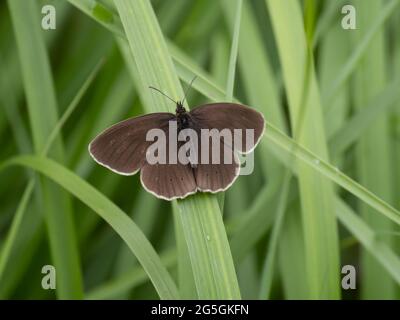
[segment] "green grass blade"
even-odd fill
[[[231,230],[230,245],[235,261],[240,262],[248,254],[251,249],[262,237],[272,225],[275,218],[275,214],[278,203],[275,198],[276,194],[277,194],[279,185],[273,186],[265,186],[259,193],[249,209],[247,209],[246,214],[241,220],[235,223]]]
[[[122,117],[133,116],[128,111],[131,106],[131,102],[134,97],[134,93],[128,72],[121,70],[107,88],[102,88],[102,92],[97,94],[91,101],[87,116],[80,121],[78,125],[76,134],[71,139],[74,143],[70,146],[71,156],[68,163],[83,177],[89,176],[92,171],[96,166],[88,155],[87,150],[88,142],[92,140],[98,133],[114,123],[120,121]],[[108,73],[104,70],[106,73],[102,79],[106,82]],[[88,119],[94,119],[90,126],[87,123]]]
[[[222,219],[216,199],[212,198],[205,194],[199,194],[197,197],[201,199],[201,204],[191,201],[182,201],[179,205],[179,210],[192,264],[193,272],[195,279],[199,297],[201,299],[205,298],[214,299],[224,297],[231,299],[239,298],[237,285],[236,274],[233,282],[229,270],[232,259],[230,251],[226,251],[225,244],[227,241]],[[219,262],[228,258],[229,264]],[[218,267],[213,267],[218,261],[219,263]]]
[[[152,246],[134,222],[118,207],[96,189],[78,176],[53,160],[36,156],[21,156],[9,160],[0,167],[0,170],[11,165],[19,165],[28,167],[37,171],[46,176],[54,181],[88,206],[106,221],[121,237],[127,244],[141,264],[151,280],[161,299],[178,299],[178,293],[175,285],[169,274],[163,266],[158,255],[154,250]]]
[[[4,276],[5,270],[9,267],[12,262],[17,262],[13,258],[21,249],[21,243],[24,241],[30,241],[26,234],[31,233],[33,237],[37,237],[36,232],[40,226],[41,216],[31,211],[28,217],[26,214],[27,212],[27,204],[31,197],[34,190],[35,179],[33,176],[30,180],[19,203],[18,207],[9,232],[5,241],[5,246],[0,257],[0,281]],[[93,81],[102,64],[101,60],[88,77],[81,87],[81,88],[64,113],[52,130],[48,137],[41,155],[46,156],[50,149],[61,129],[79,103],[81,99]],[[27,232],[26,226],[30,226],[30,232]]]
[[[269,129],[265,134],[266,138],[279,148],[279,150],[271,147],[276,155],[278,157],[288,165],[289,156],[294,156],[327,178],[336,183],[371,207],[377,210],[381,214],[400,225],[400,212],[373,193],[346,175],[338,169],[322,159],[307,149],[301,146],[289,138],[270,124]],[[281,151],[285,151],[282,155]]]
[[[179,252],[178,261],[178,285],[181,297],[184,299],[193,299],[197,297],[191,265],[186,243],[184,238],[180,218],[176,215],[177,207],[175,206],[173,211],[174,215],[175,235],[177,248]],[[136,88],[140,90],[148,90],[148,88],[142,87],[138,74],[136,65],[130,50],[128,43],[125,40],[119,39],[117,40],[125,61],[129,69],[131,76]],[[146,219],[155,221],[156,219],[154,211],[151,215],[147,215]],[[149,99],[148,95],[142,95],[143,101]],[[177,205],[174,201],[173,205]]]
[[[236,0],[236,5],[235,20],[233,30],[231,47],[228,67],[226,87],[226,101],[233,102],[233,95],[235,83],[235,79],[237,59],[238,53],[239,41],[241,20],[242,10],[242,0]],[[222,214],[224,211],[224,206],[225,198],[224,194],[219,194],[218,199],[219,204]],[[241,188],[242,184],[240,180],[237,185],[237,189]]]
[[[24,217],[24,213],[28,204],[31,194],[34,188],[35,181],[32,179],[27,186],[24,192],[14,217],[13,221],[6,239],[2,247],[0,258],[0,283],[4,284],[5,271],[9,260],[19,241],[18,236],[18,231],[21,227]]]
[[[139,227],[146,236],[147,238],[151,239],[150,237],[157,222],[157,214],[159,213],[160,201],[148,193],[143,190],[140,190],[138,195],[134,202],[131,214],[131,218]],[[122,242],[115,263],[113,273],[113,277],[118,277],[122,274],[137,266],[137,259],[132,254],[128,247]],[[124,292],[120,292],[120,296],[114,298],[123,299],[129,297],[129,290]],[[183,294],[179,295],[183,298]]]
[[[230,54],[228,72],[226,88],[226,97],[227,101],[232,101],[233,97],[234,86],[235,78],[236,64],[238,51],[239,41],[240,29],[242,10],[242,0],[236,0],[236,9],[234,26],[233,35]]]
[[[104,26],[115,34],[121,37],[124,37],[123,27],[119,18],[118,15],[113,12],[107,7],[102,4],[98,1],[92,0],[67,0],[76,7],[81,10],[85,13],[91,16]]]
[[[301,217],[298,213],[300,209],[300,204],[298,200],[292,203],[286,214],[280,237],[278,256],[279,260],[278,265],[282,280],[283,289],[285,298],[290,300],[299,299],[304,299],[309,291],[307,281],[304,276],[306,272],[306,267],[303,229],[298,227],[301,225]]]
[[[390,138],[390,126],[387,117],[380,117],[370,125],[358,141],[356,149],[356,172],[359,180],[364,186],[390,203],[392,202],[392,186],[391,154],[392,146]],[[386,69],[387,51],[384,36],[384,28],[379,26],[366,49],[366,54],[360,59],[360,63],[357,67],[354,80],[354,103],[356,110],[365,109],[367,102],[386,87]],[[363,269],[362,278],[362,297],[366,299],[395,299],[395,287],[392,279],[367,251],[363,251],[361,255],[361,265]],[[368,27],[376,12],[384,13],[395,7],[400,1],[390,1],[387,5],[385,1],[367,0],[356,2],[358,9],[360,32],[356,34],[354,43],[357,47],[363,44],[364,37],[368,36]],[[391,230],[393,224],[377,214],[367,206],[360,204],[360,209],[363,219],[373,228],[379,230]],[[386,243],[390,244],[392,239],[388,238]]]
[[[286,126],[283,117],[281,104],[279,100],[279,90],[271,67],[270,58],[265,49],[260,31],[256,23],[256,19],[248,2],[244,2],[241,25],[241,33],[239,49],[239,65],[243,81],[243,85],[251,106],[258,109],[270,123],[285,131]],[[256,199],[248,210],[244,214],[240,213],[243,217],[238,230],[230,240],[232,249],[236,261],[240,261],[250,250],[260,238],[269,228],[276,212],[277,202],[274,198],[274,192],[278,193],[280,189],[283,177],[281,164],[275,159],[266,147],[266,144],[262,141],[259,148],[261,156],[263,173],[270,183],[260,191]],[[223,1],[224,10],[229,26],[234,20],[234,11],[229,0]]]
[[[57,137],[60,133],[62,128],[75,109],[93,81],[101,67],[103,63],[102,59],[95,67],[83,84],[77,94],[67,108],[59,120],[56,125],[52,130],[48,138],[40,155],[45,156],[49,151],[53,143]]]
[[[329,85],[328,91],[323,93],[322,96],[324,101],[328,101],[334,97],[337,91],[346,81],[355,69],[363,55],[368,51],[368,47],[371,42],[376,34],[380,29],[385,22],[395,10],[397,5],[400,3],[399,0],[390,0],[379,12],[378,17],[374,19],[368,30],[365,34],[363,38],[358,44],[351,55],[346,63],[339,72],[337,77],[330,87]]]
[[[340,10],[344,4],[346,0],[339,0],[334,2],[333,1],[327,2],[323,2],[326,6],[318,19],[313,39],[313,49],[319,44],[321,37],[326,34],[328,30],[331,25],[338,21],[334,19],[340,19]]]
[[[358,111],[339,128],[336,131],[332,136],[329,143],[330,150],[334,156],[343,152],[360,138],[371,125],[377,120],[389,113],[396,104],[400,96],[400,78],[387,85],[377,96],[372,98],[363,108]]]
[[[18,106],[19,90],[20,86],[16,84],[17,81],[10,80],[10,74],[13,74],[13,62],[16,60],[14,55],[12,59],[11,59],[0,53],[0,68],[2,71],[0,78],[0,104],[3,108],[9,124],[11,127],[13,135],[18,147],[18,150],[22,153],[27,153],[32,152],[32,147],[28,132],[21,115],[18,111]]]
[[[128,270],[118,276],[118,277],[90,290],[85,296],[85,299],[91,300],[114,299],[118,299],[122,296],[127,292],[137,286],[147,281],[148,277],[146,273],[141,266],[136,266],[129,270]],[[175,263],[177,258],[175,250],[171,250],[160,255],[161,261],[166,268],[171,267]]]
[[[175,232],[176,246],[179,253],[177,266],[178,270],[178,280],[180,292],[183,299],[198,299],[193,273],[188,249],[181,220],[178,214],[179,210],[178,206],[175,201],[173,204],[174,224],[175,224],[174,228]]]
[[[291,180],[291,173],[288,171],[284,179],[283,186],[279,198],[279,204],[277,210],[276,217],[266,252],[266,258],[263,267],[259,296],[260,299],[269,299],[271,294],[271,289],[274,276],[276,253],[278,247],[278,243],[283,223],[284,223],[284,217],[288,200],[289,189]]]
[[[324,92],[332,83],[337,76],[337,72],[343,65],[346,61],[350,53],[349,42],[349,32],[343,32],[341,25],[336,23],[326,33],[320,44],[318,63],[317,69],[321,92]],[[342,87],[331,101],[323,105],[324,113],[324,122],[326,130],[326,135],[329,140],[336,131],[344,124],[349,113],[350,105],[350,90],[346,87]],[[340,42],[340,50],[336,50]],[[333,156],[337,155],[335,153],[329,152]],[[338,6],[335,2],[333,6]]]
[[[387,245],[386,241],[379,237],[379,232],[374,230],[357,215],[353,213],[350,207],[343,201],[337,199],[336,204],[336,214],[341,222],[359,241],[363,246],[375,259],[392,277],[400,285],[400,259],[396,252]]]
[[[28,108],[34,144],[36,152],[40,152],[44,146],[48,134],[57,120],[57,105],[49,62],[43,38],[37,18],[40,12],[35,1],[25,1],[17,0],[8,2],[14,27],[22,70],[23,78],[28,104]],[[51,249],[53,261],[59,275],[57,283],[57,293],[59,298],[81,298],[83,294],[80,265],[75,236],[74,224],[70,207],[70,203],[66,194],[62,192],[49,182],[44,180],[41,184]],[[61,138],[57,140],[51,154],[61,159],[63,155]]]
[[[322,111],[319,99],[319,91],[314,74],[313,63],[310,59],[302,19],[301,11],[298,3],[293,1],[285,4],[281,1],[271,0],[267,2],[276,39],[283,72],[293,130],[297,141],[320,155],[323,159],[328,159],[327,149],[323,125]],[[298,162],[298,172],[302,211],[302,215],[306,254],[307,271],[306,275],[309,286],[309,298],[316,299],[336,299],[340,297],[338,237],[336,219],[334,213],[334,192],[330,181],[320,176],[313,170],[302,163]]]

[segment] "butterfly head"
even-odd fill
[[[177,101],[176,106],[176,117],[178,124],[178,131],[189,127],[190,121],[190,117],[183,105],[182,101]]]
[[[176,104],[176,111],[175,111],[177,116],[178,116],[182,115],[186,113],[186,109],[184,108],[183,103],[182,101],[177,101]]]

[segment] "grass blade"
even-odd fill
[[[0,171],[6,167],[12,165],[19,165],[28,167],[37,171],[51,179],[87,205],[107,222],[121,237],[127,244],[141,264],[151,280],[161,299],[178,299],[178,293],[175,285],[169,274],[163,266],[159,257],[140,229],[136,225],[123,211],[96,189],[78,176],[53,160],[36,156],[20,156],[9,160],[0,167]]]
[[[266,253],[266,258],[263,267],[259,297],[261,299],[269,299],[271,294],[271,290],[272,284],[275,265],[276,253],[279,239],[284,219],[288,197],[290,184],[291,180],[291,174],[292,173],[288,172],[285,177],[282,189],[280,196],[279,203],[277,210],[276,219],[272,230],[270,239]]]
[[[57,120],[57,105],[51,72],[44,42],[36,16],[39,12],[35,1],[17,1],[8,1],[14,27],[22,70],[24,85],[27,97],[29,114],[31,123],[33,139],[36,152],[40,152],[44,146],[48,134]],[[49,182],[44,180],[41,184],[51,249],[53,261],[58,273],[57,293],[59,298],[81,298],[83,294],[80,265],[70,204],[68,197]],[[62,141],[58,138],[51,154],[59,159],[63,158]]]
[[[380,10],[378,18],[374,19],[372,24],[369,28],[365,35],[351,55],[346,63],[340,71],[336,79],[333,83],[329,88],[327,92],[324,92],[322,96],[324,101],[328,101],[334,97],[338,89],[342,86],[352,73],[357,66],[360,60],[367,51],[369,45],[373,39],[376,34],[384,23],[390,16],[395,10],[396,6],[400,3],[399,0],[392,0],[386,4],[385,7]]]
[[[130,270],[128,270],[123,273],[116,278],[97,287],[88,292],[85,296],[85,298],[90,300],[113,299],[119,298],[127,292],[136,286],[137,286],[148,280],[148,276],[141,266],[136,266]],[[166,268],[171,267],[176,261],[176,252],[173,250],[164,253],[160,255],[160,259]]]
[[[385,200],[391,202],[392,171],[390,167],[391,161],[390,157],[392,147],[390,139],[389,124],[386,117],[380,117],[366,130],[357,145],[356,152],[357,174],[362,184]],[[359,110],[366,107],[368,101],[385,88],[386,84],[386,46],[384,40],[384,29],[380,26],[372,37],[366,53],[361,59],[355,73],[354,84],[354,100],[355,108]],[[395,287],[392,279],[374,259],[368,252],[363,251],[361,257],[361,264],[363,269],[362,278],[363,285],[362,290],[362,296],[366,299],[395,299]],[[363,45],[363,39],[370,34],[364,34],[370,20],[375,16],[375,12],[385,13],[396,6],[399,2],[390,1],[385,7],[383,1],[368,0],[356,2],[358,9],[360,33],[355,34],[357,47]],[[365,221],[372,227],[379,230],[390,230],[393,226],[391,222],[378,215],[370,208],[361,203],[361,214]],[[390,237],[386,241],[390,245]]]
[[[293,130],[297,141],[318,154],[324,159],[328,159],[327,149],[323,124],[322,111],[319,99],[319,92],[314,74],[313,63],[306,40],[300,7],[297,2],[291,1],[285,4],[281,1],[267,0],[269,10],[276,39],[283,72]],[[306,275],[310,292],[308,298],[317,299],[336,299],[340,298],[339,279],[339,256],[337,226],[334,211],[334,192],[331,183],[326,179],[320,176],[302,162],[298,162],[298,175],[302,209],[303,231],[304,229],[307,270]],[[288,31],[282,33],[282,29]]]
[[[196,195],[178,202],[179,212],[185,234],[199,298],[217,299],[241,298],[235,273],[232,259],[221,215],[215,197],[208,195]],[[175,99],[182,97],[183,93],[172,64],[169,53],[153,11],[148,1],[140,0],[134,3],[124,0],[117,0],[115,3],[119,12],[138,71],[143,86],[154,86],[167,93]],[[150,94],[149,90],[141,93],[150,97],[151,105],[146,106],[148,111],[171,111],[174,106],[169,105],[160,95]],[[213,241],[206,240],[209,238],[213,239]],[[201,270],[197,266],[202,266]]]
[[[233,37],[230,54],[228,73],[227,79],[226,90],[226,97],[227,101],[232,101],[233,97],[234,86],[236,66],[239,42],[240,28],[242,9],[242,0],[236,0],[236,6],[235,21],[234,26]]]
[[[345,202],[338,200],[336,203],[336,212],[338,217],[341,222],[359,241],[363,246],[375,259],[393,278],[400,285],[400,260],[396,252],[387,245],[386,241],[378,237],[378,232],[374,230],[357,215],[353,213],[349,207]]]
[[[398,89],[400,86],[400,78],[388,85],[375,97],[361,109],[358,111],[339,128],[336,131],[331,138],[329,144],[332,154],[336,155],[342,153],[352,144],[359,140],[368,128],[378,119],[385,116],[396,104],[394,103],[399,100],[400,92]]]

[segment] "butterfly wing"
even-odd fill
[[[149,161],[145,161],[141,169],[141,183],[146,190],[159,198],[167,200],[171,200],[185,197],[196,192],[197,190],[197,186],[194,177],[194,172],[189,162],[184,164],[179,161],[178,152],[184,142],[176,141],[176,144],[170,144],[170,140],[168,138],[165,142],[157,146],[157,155],[165,155],[165,157],[158,158],[157,161],[150,160],[150,157],[146,157]],[[148,156],[153,152],[148,148]],[[166,131],[169,136],[169,126]]]
[[[167,132],[168,128],[168,122],[176,117],[170,113],[153,113],[150,114],[125,120],[114,125],[107,129],[96,137],[89,145],[89,152],[96,162],[104,166],[117,173],[125,175],[134,175],[144,165],[146,158],[146,151],[148,147],[152,142],[146,140],[147,132],[152,129],[158,128]]]
[[[231,146],[224,143],[221,139],[218,144],[212,143],[211,137],[209,141],[208,155],[204,156],[204,150],[200,148],[199,151],[201,160],[194,169],[194,173],[197,186],[199,191],[214,193],[227,190],[233,183],[239,175],[240,169],[240,163],[236,153]],[[204,141],[205,137],[201,136],[202,144]],[[207,162],[203,161],[208,158]]]
[[[171,200],[179,198],[183,198],[197,191],[197,186],[194,177],[193,170],[190,165],[184,165],[178,162],[177,164],[152,164],[146,163],[141,170],[141,183],[146,190],[159,198],[167,200]]]
[[[265,121],[263,115],[259,112],[249,107],[243,105],[231,103],[215,103],[213,104],[208,104],[197,107],[190,111],[190,114],[194,122],[202,129],[212,129],[214,128],[219,130],[228,129],[230,130],[233,138],[234,133],[234,129],[242,129],[242,141],[241,146],[236,147],[238,152],[245,153],[251,152],[259,142],[265,128]],[[254,129],[254,141],[250,141],[250,144],[247,144],[245,130],[248,129]]]

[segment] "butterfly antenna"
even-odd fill
[[[160,90],[154,87],[150,86],[149,87],[149,88],[154,90],[158,92],[173,102],[175,103],[173,104],[177,104],[177,102],[164,93]]]
[[[194,76],[190,83],[185,92],[184,97],[182,101],[182,105],[183,104],[187,96],[187,94],[191,88],[194,81],[197,77],[198,76]]]

